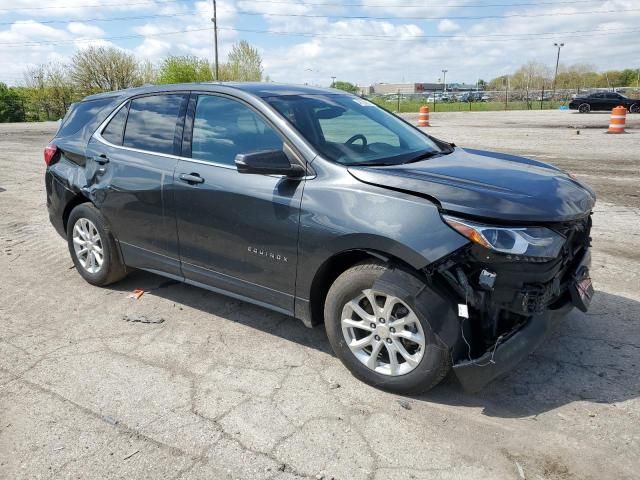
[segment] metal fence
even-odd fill
[[[566,106],[573,98],[597,92],[615,91],[631,98],[640,98],[640,88],[630,87],[612,89],[598,88],[539,90],[514,89],[510,90],[491,90],[451,91],[435,90],[418,93],[402,93],[379,95],[367,95],[366,98],[388,109],[400,112],[414,112],[422,105],[428,105],[432,111],[452,111],[517,110],[554,109]]]

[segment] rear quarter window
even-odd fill
[[[124,128],[128,113],[128,103],[118,110],[118,111],[111,119],[108,124],[102,132],[102,137],[107,141],[115,145],[121,146],[123,141]]]
[[[82,128],[95,120],[102,121],[111,112],[106,108],[115,100],[111,97],[81,102],[72,104],[64,118],[57,133],[58,137],[70,136],[76,133]]]

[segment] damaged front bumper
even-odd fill
[[[590,248],[585,248],[575,262],[571,263],[568,271],[562,272],[563,280],[563,289],[559,297],[543,310],[532,315],[523,323],[519,324],[511,330],[499,335],[493,346],[474,358],[469,355],[458,355],[458,359],[454,359],[454,372],[465,390],[472,392],[478,391],[491,381],[515,367],[518,363],[529,355],[542,343],[549,332],[554,329],[559,320],[570,312],[574,306],[584,311],[588,308],[593,292],[589,276],[589,269],[591,262]],[[588,291],[584,290],[584,284],[588,284]],[[474,321],[472,316],[468,321]]]
[[[547,335],[554,327],[558,321],[572,310],[573,306],[569,301],[556,310],[550,310],[533,317],[522,327],[501,343],[496,344],[495,348],[474,359],[461,361],[453,365],[454,373],[465,390],[471,392],[477,392],[494,379],[509,371],[530,354],[541,344]]]
[[[593,292],[589,271],[591,261],[590,244],[590,215],[579,220],[550,226],[567,238],[559,256],[552,260],[505,255],[472,243],[427,268],[425,272],[429,283],[435,287],[445,285],[446,295],[454,308],[449,317],[430,326],[450,350],[454,372],[466,391],[478,391],[492,380],[511,369],[537,348],[560,318],[566,315],[574,306],[583,311],[588,309]]]

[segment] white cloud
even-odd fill
[[[105,33],[103,29],[99,27],[79,22],[72,22],[67,25],[67,30],[73,34],[83,37],[101,37],[105,35]]]
[[[553,66],[555,61],[554,41],[564,41],[560,63],[592,63],[599,69],[635,67],[640,54],[637,37],[640,12],[579,14],[584,11],[638,9],[637,0],[608,0],[595,5],[514,7],[497,14],[546,15],[541,17],[492,18],[465,20],[456,17],[496,14],[496,9],[467,7],[454,9],[447,1],[438,6],[415,3],[415,7],[403,8],[414,0],[362,0],[365,5],[383,5],[379,8],[367,6],[357,9],[339,6],[339,2],[326,0],[333,6],[311,5],[318,0],[293,0],[282,3],[246,0],[218,0],[220,58],[224,60],[232,43],[241,38],[248,38],[263,55],[266,73],[277,81],[329,85],[331,76],[361,84],[379,81],[436,81],[442,68],[448,68],[447,80],[472,82],[479,77],[487,80],[513,70],[531,59]],[[26,66],[69,58],[76,47],[91,45],[125,45],[139,57],[157,62],[167,55],[195,55],[212,60],[211,0],[170,2],[139,0],[110,0],[101,8],[85,7],[101,0],[70,0],[51,2],[39,0],[0,0],[0,18],[31,18],[0,28],[0,44],[39,43],[31,46],[0,45],[0,81],[19,81]],[[135,23],[105,22],[87,22],[80,19],[124,16],[131,15],[182,15],[178,17],[139,20]],[[42,17],[73,21],[69,24],[44,24],[33,20]],[[349,16],[361,15],[391,17],[396,20],[336,18],[340,15]],[[278,31],[286,34],[247,34],[233,28]],[[438,21],[403,20],[408,17],[446,17]],[[586,33],[538,36],[539,32],[570,32],[579,30]],[[479,0],[455,0],[455,5],[477,5]],[[617,35],[601,34],[607,30],[619,31],[637,30]],[[262,15],[267,12],[288,15],[315,15],[312,17]],[[134,39],[108,39],[128,35],[142,35]],[[309,32],[312,36],[291,35],[298,32]],[[72,8],[44,9],[48,5]],[[243,15],[242,11],[254,12],[259,15]],[[200,30],[171,34],[165,32]]]
[[[460,25],[448,19],[442,19],[438,24],[437,30],[440,32],[446,33],[453,32],[460,30]]]
[[[8,29],[0,32],[0,43],[5,44],[38,43],[49,41],[57,41],[66,40],[70,37],[65,30],[56,28],[31,20],[14,22]]]
[[[161,6],[153,0],[137,0],[133,1],[119,0],[110,0],[106,1],[96,0],[70,0],[51,2],[44,2],[41,0],[0,0],[0,14],[6,14],[9,12],[15,14],[27,15],[31,17],[71,17],[90,14],[102,16],[109,12],[126,11],[142,11],[146,10],[157,11]]]
[[[532,60],[551,65],[555,62],[554,40],[566,43],[562,51],[561,64],[592,63],[599,69],[635,68],[633,61],[640,58],[637,39],[640,12],[627,12],[623,14],[580,14],[586,7],[555,7],[549,5],[504,12],[504,14],[545,15],[541,17],[518,17],[456,22],[450,19],[440,21],[435,27],[440,31],[432,35],[419,33],[420,27],[407,23],[382,27],[381,22],[345,19],[335,22],[329,20],[314,30],[323,36],[298,40],[298,44],[264,52],[266,71],[274,80],[329,85],[331,76],[361,84],[376,82],[419,81],[436,82],[443,68],[448,69],[447,79],[453,82],[472,82],[479,78],[489,79],[514,70],[527,61]],[[634,8],[632,2],[616,0],[591,7],[587,10],[614,10]],[[457,9],[451,16],[486,15],[482,10]],[[388,12],[400,17],[409,15],[408,9],[386,7]],[[573,32],[578,30],[586,32],[581,34],[537,35],[543,32]],[[615,35],[605,34],[601,31],[614,28],[618,31],[637,30]],[[427,7],[421,7],[423,16],[439,16]],[[358,35],[386,35],[392,38],[358,38]],[[303,27],[292,25],[289,31],[304,31]],[[388,4],[407,5],[406,0],[399,0]],[[410,38],[416,35],[426,35],[426,38]]]

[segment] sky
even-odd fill
[[[600,70],[640,67],[640,0],[352,0],[259,0],[247,1],[217,0],[220,60],[224,60],[232,44],[244,38],[261,52],[265,73],[272,81],[328,86],[334,78],[360,85],[382,82],[439,82],[446,68],[446,82],[472,83],[510,73],[528,61],[537,61],[554,68],[556,57],[555,42],[563,42],[560,64],[588,63]],[[193,55],[213,60],[212,1],[174,0],[0,0],[0,81],[12,85],[24,84],[24,70],[39,64],[51,62],[67,63],[75,50],[89,46],[114,46],[156,63],[168,55]]]

